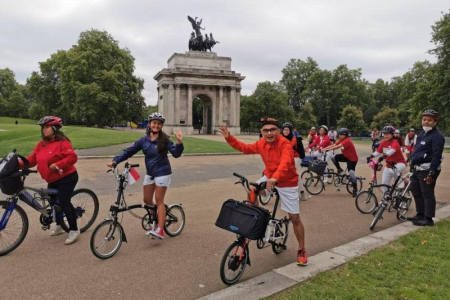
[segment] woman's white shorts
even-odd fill
[[[143,183],[144,187],[146,185],[156,184],[156,186],[168,187],[170,185],[171,181],[171,175],[162,176],[156,177],[152,177],[148,175],[145,175]]]

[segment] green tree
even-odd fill
[[[296,114],[296,118],[294,122],[294,125],[300,130],[306,131],[317,124],[317,119],[313,113],[313,107],[311,103],[306,103],[301,107],[299,112],[297,113]]]
[[[28,114],[31,119],[39,120],[41,118],[45,115],[44,108],[41,104],[37,103],[32,103],[28,110]]]
[[[398,109],[392,108],[386,106],[376,115],[375,116],[371,125],[371,128],[376,127],[380,129],[387,125],[391,125],[395,127],[399,127],[400,124],[399,113]]]
[[[52,55],[50,59],[40,64],[41,73],[34,73],[29,81],[30,90],[35,92],[39,102],[43,104],[46,112],[58,114],[67,120],[79,121],[84,120],[90,125],[95,124],[101,126],[120,122],[124,120],[140,120],[145,106],[144,99],[141,93],[144,83],[143,79],[134,76],[134,59],[128,49],[121,49],[117,41],[105,31],[91,30],[81,33],[77,44],[67,51],[62,50]]]
[[[341,113],[341,117],[337,123],[339,128],[345,127],[351,132],[353,136],[359,136],[361,132],[362,132],[367,130],[367,126],[364,121],[363,116],[362,110],[356,106],[350,105],[346,105],[343,109]]]
[[[277,119],[281,123],[294,120],[294,112],[292,108],[288,107],[288,96],[284,88],[281,84],[266,81],[258,84],[254,93],[250,96],[244,97],[246,96],[241,97],[241,126],[244,131],[255,131],[259,130],[261,117],[272,117]]]
[[[10,69],[6,68],[7,69],[0,69],[0,114],[5,116],[14,117],[27,117],[27,103],[21,92],[22,89],[15,79],[15,75]]]
[[[300,59],[291,59],[285,68],[283,68],[282,73],[283,75],[280,83],[284,85],[288,95],[288,105],[294,109],[297,113],[300,109],[300,107],[306,103],[308,99],[303,94],[307,87],[307,80],[314,72],[318,70],[318,63],[309,56],[305,62]]]

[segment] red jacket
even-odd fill
[[[54,140],[44,142],[42,139],[36,146],[31,154],[27,158],[30,164],[30,168],[37,165],[37,169],[43,179],[48,183],[56,181],[76,171],[76,167],[74,165],[77,161],[77,155],[73,149],[69,141],[65,140],[58,141]],[[52,170],[48,167],[52,164],[54,164],[63,171],[61,175],[58,170]],[[21,160],[20,166],[22,169],[23,163]]]
[[[321,140],[322,136],[318,134],[313,143],[312,143],[307,147],[312,148],[316,146],[322,148],[324,148],[331,145],[332,144],[329,136],[327,135],[323,136],[322,142]]]
[[[294,155],[291,142],[279,135],[271,145],[264,138],[259,140],[253,144],[244,144],[233,136],[231,134],[226,140],[233,148],[245,154],[260,154],[261,157],[265,165],[264,175],[268,178],[274,178],[278,180],[278,184],[277,187],[298,187],[298,174],[295,166]]]

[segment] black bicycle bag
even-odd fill
[[[19,171],[19,162],[18,158],[20,157],[24,162],[24,169],[28,169],[29,162],[22,156],[18,155],[13,151],[4,157],[0,162],[0,188],[2,192],[7,195],[13,195],[18,192],[24,188],[23,179],[21,176],[14,175]]]
[[[224,202],[221,209],[215,225],[223,229],[240,235],[251,240],[255,240],[263,238],[265,234],[266,228],[270,219],[270,214],[268,210],[263,208],[254,206],[250,204],[230,199]]]

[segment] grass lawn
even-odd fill
[[[407,235],[392,243],[382,248],[371,251],[367,254],[352,260],[343,267],[321,273],[309,280],[274,296],[270,299],[413,299],[450,299],[450,220],[444,220],[431,227],[424,228]]]
[[[0,117],[0,157],[2,157],[14,149],[17,149],[18,153],[23,155],[27,155],[31,153],[35,146],[41,138],[40,128],[34,120],[18,119],[19,125],[14,124],[16,119],[12,118]],[[80,126],[64,126],[63,131],[71,140],[74,149],[85,149],[133,142],[143,136],[143,132],[129,132]],[[224,143],[193,138],[186,136],[183,140],[185,147],[185,153],[222,153],[237,152],[228,145]]]

